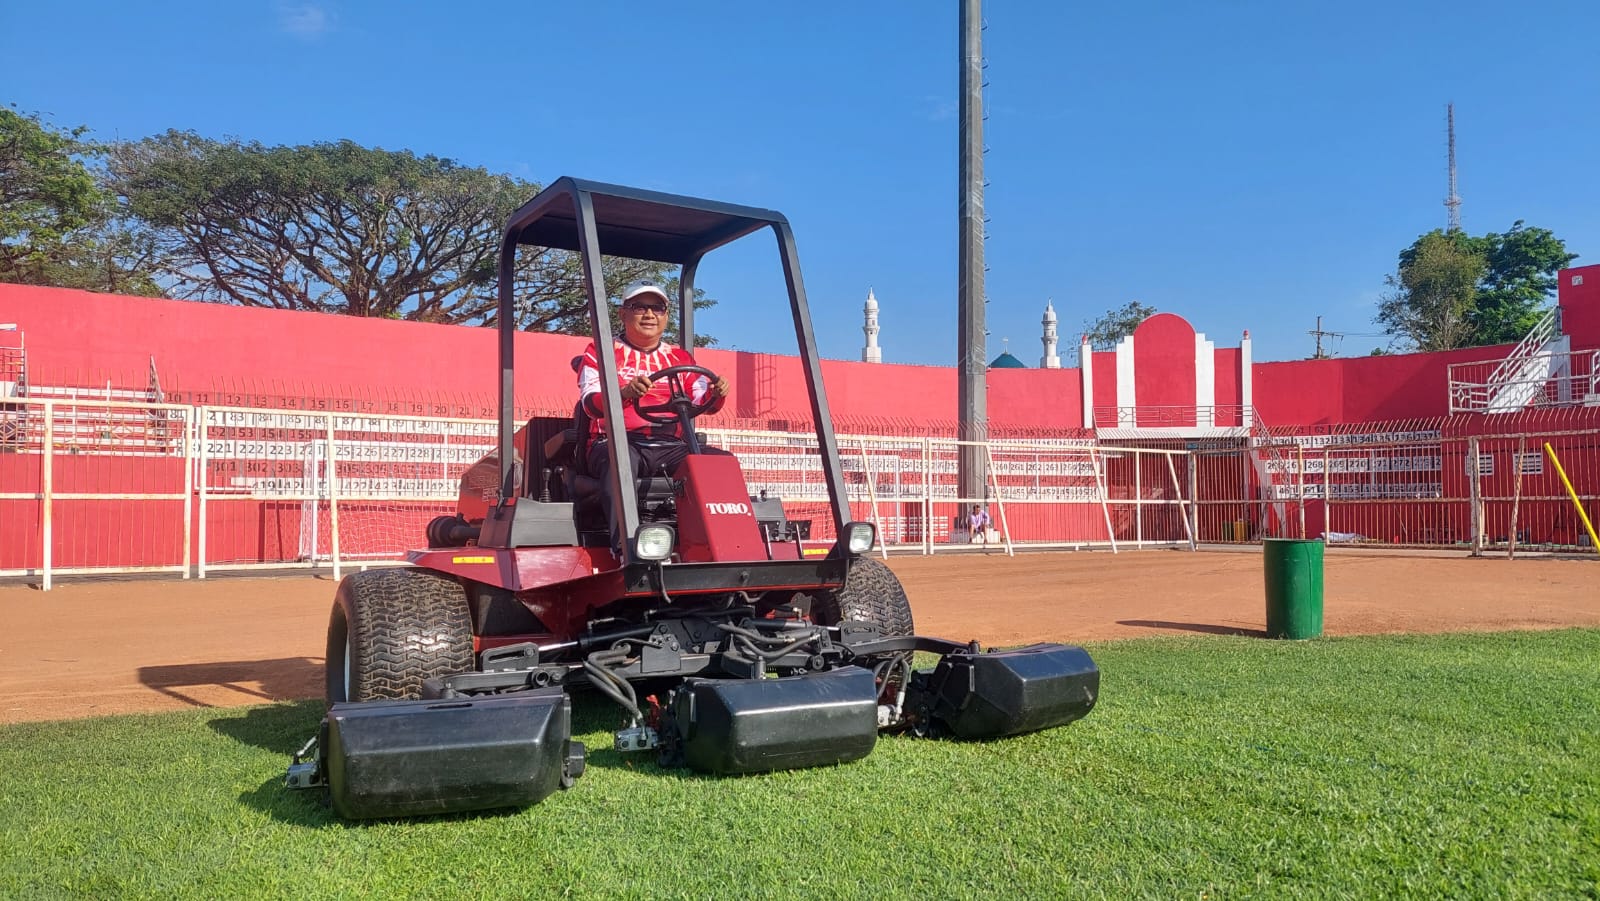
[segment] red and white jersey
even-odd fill
[[[640,376],[647,376],[669,367],[695,364],[694,358],[686,350],[662,341],[653,352],[642,351],[619,339],[614,339],[613,343],[619,388]],[[601,384],[595,345],[591,342],[585,350],[578,376],[580,395],[591,415],[591,436],[603,433],[603,422],[597,411],[603,416],[603,404],[597,396],[592,402],[589,396],[600,394]],[[650,423],[640,417],[632,403],[623,403],[626,430],[633,432],[645,432],[653,435],[681,437],[679,426]],[[710,380],[699,373],[676,376],[694,403],[701,403],[711,390]],[[668,380],[655,382],[640,402],[646,406],[660,405],[671,399],[671,390]],[[720,408],[720,401],[712,410]]]

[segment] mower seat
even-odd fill
[[[598,515],[603,523],[604,512],[600,506],[600,481],[590,476],[576,473],[569,469],[566,474],[566,484],[574,505],[574,516],[581,519],[587,514]],[[658,504],[674,497],[674,484],[672,479],[658,475],[639,480],[638,498],[641,502]]]
[[[573,504],[574,521],[580,533],[595,532],[603,538],[607,532],[605,511],[601,507],[601,484],[588,469],[591,419],[580,402],[574,408],[573,427],[551,438],[545,448],[547,460],[564,462],[563,481],[567,497]],[[675,497],[673,481],[668,475],[655,474],[636,479],[638,490],[637,498],[642,506],[657,506]],[[575,367],[580,360],[574,360]]]

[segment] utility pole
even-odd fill
[[[1324,354],[1322,340],[1324,336],[1340,338],[1344,337],[1344,333],[1322,330],[1322,323],[1323,317],[1319,315],[1316,320],[1316,328],[1307,332],[1316,338],[1316,348],[1312,359],[1328,359],[1332,354]]]
[[[982,104],[981,0],[960,0],[960,51],[958,245],[958,439],[968,442],[981,442],[987,439],[986,392],[986,327],[985,323]],[[957,480],[959,493],[962,498],[981,500],[986,497],[986,455],[979,445],[960,445]]]

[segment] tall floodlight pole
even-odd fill
[[[981,0],[960,0],[960,73],[958,327],[958,437],[963,441],[983,441],[987,438],[984,261]],[[958,465],[958,487],[961,497],[979,499],[986,497],[986,456],[982,447],[962,444]]]

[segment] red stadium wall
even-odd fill
[[[165,389],[195,403],[265,406],[262,396],[450,400],[488,417],[494,409],[495,335],[481,329],[102,295],[0,284],[0,322],[16,322],[26,343],[32,384],[141,386],[147,383],[152,356]],[[1509,346],[1451,352],[1252,364],[1252,401],[1268,424],[1311,432],[1354,423],[1445,419],[1449,364],[1499,358]],[[823,366],[832,412],[841,429],[949,436],[955,432],[956,370],[950,368],[826,361]],[[1069,435],[1083,426],[1082,369],[991,371],[987,374],[991,435]],[[799,361],[791,356],[705,349],[702,362],[729,375],[736,389],[718,425],[739,425],[738,420],[804,429],[810,410]],[[1195,329],[1180,317],[1164,313],[1143,322],[1133,338],[1134,381],[1139,408],[1193,406],[1199,374]],[[585,344],[582,338],[529,334],[517,336],[520,401],[549,413],[569,410],[576,388],[568,360]],[[304,514],[299,503],[211,505],[206,524],[213,535],[246,535],[257,547],[240,556],[261,557],[298,547]],[[1344,529],[1340,517],[1382,509],[1391,517],[1378,539],[1410,534],[1466,535],[1470,526],[1459,506],[1336,502],[1331,529]],[[1562,328],[1576,350],[1600,348],[1600,265],[1560,273]],[[92,536],[103,534],[116,501],[61,501],[55,524],[56,565],[95,565]],[[1456,417],[1443,424],[1446,438],[1571,430],[1576,420],[1592,430],[1595,411],[1581,409],[1496,417]],[[116,531],[142,547],[139,557],[176,563],[181,559],[181,534],[165,526],[118,523]],[[1243,403],[1240,347],[1211,350],[1216,406]],[[115,491],[92,459],[57,458],[56,492]],[[1117,354],[1092,354],[1095,407],[1119,406]],[[1098,507],[1068,505],[1066,514],[1021,506],[1008,510],[1019,538],[1031,527],[1030,517],[1082,517],[1081,529],[1097,528]],[[1465,492],[1465,451],[1447,450],[1436,477],[1446,497]],[[0,537],[0,569],[37,557],[37,533]],[[26,457],[0,457],[0,475],[21,494],[38,489]],[[1571,510],[1552,503],[1552,533],[1530,539],[1574,545],[1579,526],[1562,518]],[[1506,459],[1484,481],[1484,492],[1510,495],[1514,469]],[[1600,473],[1600,447],[1573,446],[1573,471]],[[1239,513],[1207,509],[1201,533],[1225,530]],[[1526,493],[1555,494],[1549,469],[1523,486]],[[1320,532],[1324,507],[1313,501],[1307,509],[1308,534]],[[171,522],[154,508],[178,501],[150,501],[152,521]],[[181,470],[151,476],[181,486]],[[1128,538],[1128,522],[1116,521],[1118,538]],[[36,502],[15,501],[19,511]]]
[[[228,403],[230,395],[460,398],[493,405],[495,386],[494,336],[483,329],[109,295],[0,284],[0,321],[18,323],[29,349],[30,375],[35,384],[144,386],[153,357],[165,390],[211,394],[210,403]],[[1272,425],[1314,425],[1443,416],[1448,412],[1446,389],[1450,363],[1499,358],[1510,348],[1501,346],[1448,352],[1253,364],[1253,404]],[[843,426],[863,427],[875,421],[949,430],[955,418],[956,372],[953,368],[829,361],[823,367],[832,411]],[[1069,428],[1082,424],[1081,374],[1078,369],[990,371],[989,408],[992,430]],[[743,419],[806,418],[810,410],[797,358],[789,356],[708,349],[700,352],[708,366],[729,373],[735,389],[729,413]],[[1194,339],[1191,325],[1173,314],[1157,314],[1134,333],[1137,405],[1185,406],[1194,404]],[[568,362],[585,341],[564,335],[518,335],[519,399],[554,411],[567,407],[576,388]],[[1563,329],[1576,349],[1600,348],[1600,266],[1586,266],[1559,274]],[[1215,404],[1240,404],[1239,348],[1215,349]],[[1118,406],[1116,353],[1092,354],[1095,407]]]
[[[452,400],[480,407],[479,415],[492,416],[497,382],[494,333],[486,329],[119,296],[0,284],[0,321],[17,323],[25,337],[33,384],[145,386],[153,357],[164,390],[218,405],[262,405],[257,397],[338,397]],[[909,428],[954,432],[956,377],[954,368],[827,361],[822,365],[831,412],[842,429]],[[708,349],[696,352],[704,365],[729,375],[735,389],[726,413],[744,419],[809,419],[810,405],[798,357]],[[991,373],[989,404],[993,431],[1069,428],[1081,424],[1080,376],[1074,369],[1046,372]],[[519,401],[550,412],[569,409],[577,390],[569,359],[582,351],[586,339],[543,334],[516,337]]]
[[[1135,397],[1140,410],[1138,424],[1142,426],[1194,426],[1196,421],[1193,409],[1196,404],[1196,330],[1183,318],[1174,314],[1162,313],[1146,318],[1134,332]],[[1170,414],[1174,407],[1183,410],[1175,420]],[[1166,408],[1167,415],[1154,408]]]
[[[1571,337],[1574,349],[1600,349],[1600,264],[1562,271],[1558,277],[1558,293],[1561,310],[1563,332]]]
[[[1254,389],[1255,405],[1271,425],[1309,425],[1385,421],[1443,416],[1448,414],[1449,364],[1502,358],[1511,348],[1511,344],[1426,354],[1398,354],[1367,357],[1260,363],[1254,364]]]
[[[998,433],[1059,435],[1081,430],[1083,421],[1081,373],[1077,368],[1049,370],[1013,369],[992,369],[987,372],[988,404],[992,432]],[[954,385],[949,396],[954,396]]]

